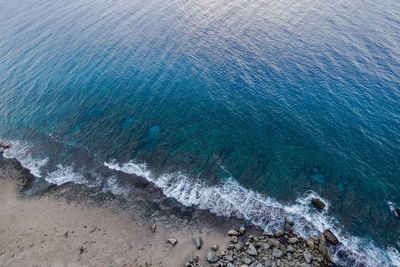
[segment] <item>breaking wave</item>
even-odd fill
[[[318,212],[309,204],[311,199],[315,197],[322,198],[312,191],[307,192],[290,204],[283,204],[272,198],[245,188],[232,178],[215,185],[209,185],[197,177],[189,177],[182,172],[166,173],[157,176],[148,168],[147,164],[130,161],[122,164],[115,161],[104,162],[104,166],[110,169],[137,175],[143,177],[162,190],[165,195],[175,199],[186,206],[192,206],[209,211],[215,214],[222,216],[242,218],[260,227],[266,231],[272,231],[282,226],[285,218],[289,218],[295,222],[295,230],[302,235],[306,236],[317,235],[329,228],[339,239],[341,243],[330,250],[336,264],[340,266],[400,266],[400,252],[393,247],[389,247],[385,250],[377,247],[370,241],[351,235],[343,230],[339,222],[329,214],[330,202],[323,199],[327,206],[322,212]],[[97,188],[103,192],[111,193],[115,195],[128,197],[130,190],[120,183],[117,176],[103,177],[89,170],[77,169],[72,165],[57,164],[53,170],[46,172],[44,170],[49,161],[48,157],[37,156],[31,146],[20,142],[8,142],[13,145],[3,153],[4,157],[17,159],[23,167],[27,169],[36,177],[44,179],[50,183],[60,185],[70,182],[77,184],[82,184],[91,188]]]
[[[198,208],[208,210],[218,215],[225,216],[232,216],[245,219],[267,231],[271,231],[282,226],[285,218],[289,218],[295,221],[295,230],[304,236],[317,235],[329,227],[342,243],[331,250],[335,263],[341,266],[399,266],[400,253],[394,248],[390,248],[386,251],[377,247],[371,242],[347,233],[342,229],[338,221],[328,214],[330,203],[326,200],[322,200],[327,204],[327,208],[321,212],[317,212],[309,205],[311,198],[320,196],[310,190],[292,204],[285,205],[271,198],[245,188],[232,179],[213,186],[207,185],[199,179],[191,178],[180,172],[163,174],[156,177],[149,169],[145,163],[138,163],[131,161],[121,164],[113,161],[103,163],[108,168],[144,177],[162,190],[165,195],[173,198],[186,206],[194,206]]]

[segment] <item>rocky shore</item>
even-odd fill
[[[285,224],[285,231],[278,230],[274,233],[263,233],[259,236],[251,235],[244,237],[246,227],[242,226],[237,230],[229,230],[228,235],[231,243],[223,250],[219,251],[217,245],[213,246],[206,256],[207,261],[211,266],[218,267],[222,266],[231,267],[237,266],[244,267],[275,267],[279,266],[290,267],[308,267],[331,266],[333,265],[332,259],[327,248],[327,241],[333,244],[337,244],[337,240],[333,233],[328,230],[318,237],[311,237],[306,239],[292,231],[293,223],[288,219]],[[191,267],[200,266],[198,257],[190,256],[188,260],[185,264],[186,267]]]
[[[7,160],[0,157],[0,180],[1,184],[0,213],[2,220],[0,224],[0,266],[19,266],[29,264],[44,266],[55,264],[62,266],[110,266],[196,266],[285,267],[305,267],[332,266],[333,262],[328,247],[340,243],[329,229],[317,237],[304,238],[293,230],[293,221],[287,220],[280,230],[273,233],[266,232],[237,218],[226,218],[214,215],[209,212],[185,207],[165,197],[158,191],[150,186],[135,189],[134,195],[130,200],[118,198],[108,193],[97,192],[82,185],[68,184],[62,186],[46,185],[39,195],[28,195],[35,178],[15,160]],[[9,191],[10,181],[16,182],[16,197]],[[316,208],[324,208],[323,202],[312,200]],[[2,150],[8,146],[0,146],[0,155]]]

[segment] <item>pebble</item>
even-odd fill
[[[202,245],[202,241],[201,237],[196,237],[194,240],[195,245],[197,249],[201,249]]]

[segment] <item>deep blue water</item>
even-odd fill
[[[355,258],[372,266],[396,264],[395,253],[399,249],[400,221],[391,212],[389,203],[400,205],[400,2],[395,0],[373,1],[216,0],[126,1],[96,0],[62,1],[0,0],[0,138],[15,141],[16,147],[7,155],[19,158],[38,178],[59,183],[70,181],[92,184],[104,179],[118,187],[118,178],[92,175],[101,166],[141,174],[163,189],[165,194],[174,197],[186,205],[194,205],[222,214],[243,217],[266,228],[275,226],[287,215],[314,223],[317,231],[330,226],[346,241],[344,251],[353,250],[361,253]],[[308,198],[315,193],[330,203],[328,211],[317,214],[308,204]],[[240,208],[225,206],[241,199],[246,200]],[[342,260],[340,251],[333,251],[338,262]]]

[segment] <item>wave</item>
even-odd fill
[[[104,162],[104,166],[110,169],[137,175],[143,177],[160,189],[167,196],[175,199],[186,206],[195,206],[221,216],[242,218],[260,227],[266,231],[272,231],[282,227],[285,217],[295,221],[295,231],[304,236],[318,235],[326,229],[330,229],[338,237],[341,242],[338,246],[331,248],[331,253],[336,264],[340,266],[400,266],[400,252],[393,247],[389,247],[385,250],[377,247],[370,241],[352,235],[343,230],[340,224],[334,217],[329,215],[330,203],[310,190],[290,204],[283,204],[272,198],[245,188],[232,178],[226,180],[216,185],[208,185],[198,177],[190,177],[181,172],[167,173],[156,176],[148,167],[146,163],[131,161],[124,163],[119,163],[115,161]],[[51,171],[45,172],[50,158],[35,155],[33,147],[29,145],[13,141],[6,141],[12,144],[11,148],[5,150],[3,154],[5,158],[15,158],[37,178],[44,179],[48,182],[59,185],[71,182],[76,184],[80,184],[119,196],[128,197],[130,190],[119,182],[117,176],[104,177],[89,170],[77,169],[72,165],[57,164]],[[310,204],[310,199],[318,196],[327,204],[325,209],[321,212],[317,212]]]
[[[91,171],[87,171],[82,169],[78,170],[72,165],[57,164],[54,170],[47,172],[43,171],[47,166],[49,162],[49,157],[42,157],[35,155],[35,150],[33,146],[19,141],[8,140],[5,142],[0,139],[0,142],[11,144],[10,148],[4,150],[3,155],[6,158],[19,160],[21,166],[30,171],[31,174],[37,178],[41,178],[52,184],[61,185],[69,183],[79,184],[98,189],[105,193],[111,193],[117,196],[127,196],[129,193],[129,189],[122,185],[115,176],[105,177]]]
[[[391,247],[386,250],[380,249],[370,241],[346,233],[335,218],[329,215],[329,209],[330,203],[326,200],[322,200],[327,204],[327,208],[321,212],[317,212],[310,205],[311,198],[320,196],[311,191],[307,192],[301,197],[296,200],[294,204],[286,205],[280,203],[274,199],[244,188],[232,178],[219,184],[211,186],[207,185],[198,178],[191,178],[180,172],[163,174],[156,176],[149,169],[146,163],[139,163],[132,161],[120,164],[115,161],[104,162],[105,167],[130,174],[134,174],[145,178],[163,191],[166,196],[174,198],[185,206],[193,206],[210,211],[220,216],[232,216],[245,219],[267,231],[271,231],[282,227],[285,218],[289,218],[295,221],[295,230],[305,236],[318,235],[326,229],[331,229],[334,234],[338,236],[341,244],[331,249],[332,256],[336,264],[343,266],[400,266],[400,254],[396,249]]]
[[[18,141],[8,141],[3,143],[10,143],[11,147],[4,150],[3,155],[6,158],[10,158],[17,159],[23,167],[29,170],[31,174],[37,177],[41,177],[41,171],[42,167],[48,163],[49,159],[47,156],[42,158],[38,157],[34,157],[32,154],[32,148],[30,145],[24,144]]]

